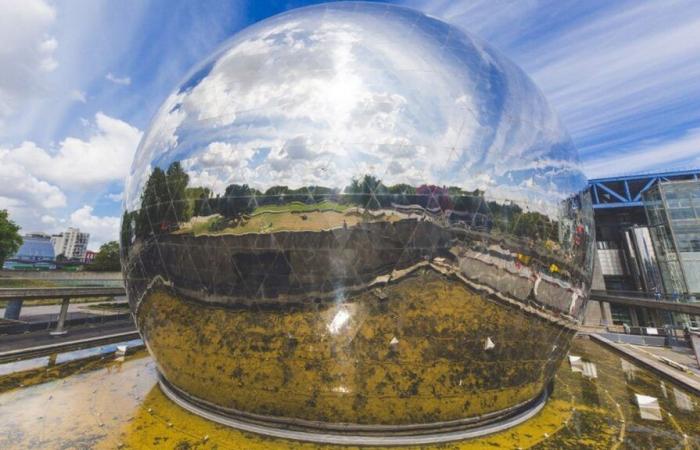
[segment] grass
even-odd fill
[[[107,310],[108,311],[128,309],[129,307],[128,302],[105,302],[107,303],[102,303],[91,305],[90,304],[89,309]]]
[[[250,233],[270,233],[284,231],[320,231],[346,226],[350,227],[367,220],[368,216],[363,215],[347,205],[343,205],[333,202],[324,201],[316,204],[305,204],[298,201],[283,205],[268,205],[256,209],[243,223],[218,230],[213,230],[215,223],[223,218],[218,214],[206,217],[198,217],[183,225],[175,234],[191,234],[195,236],[239,235]],[[397,221],[401,219],[401,215],[390,214],[368,219],[370,220],[380,220]]]
[[[206,220],[194,220],[194,219],[174,234],[178,234],[191,233],[196,236],[208,233],[212,225],[222,216],[216,215],[212,215],[202,219]]]
[[[27,288],[50,287],[56,287],[57,283],[53,280],[35,279],[31,279],[23,278],[25,279],[11,278],[0,278],[0,288]]]
[[[323,202],[312,204],[307,204],[300,202],[293,202],[282,205],[266,205],[255,209],[251,215],[254,216],[264,213],[271,213],[290,212],[294,213],[311,212],[315,211],[324,212],[328,211],[343,212],[350,208],[350,205],[342,205],[335,202],[323,201]]]

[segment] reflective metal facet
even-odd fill
[[[486,44],[459,29],[409,9],[376,4],[342,3],[304,8],[267,19],[238,33],[199,67],[167,98],[140,144],[128,179],[121,236],[123,266],[134,316],[166,384],[189,400],[224,415],[294,427],[365,432],[475,426],[511,415],[535,401],[547,387],[565,354],[586,302],[590,278],[592,234],[590,201],[572,142],[537,88],[520,69]]]

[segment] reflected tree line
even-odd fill
[[[558,223],[538,212],[524,211],[519,205],[485,200],[483,190],[466,191],[458,187],[429,185],[412,186],[408,184],[386,185],[378,178],[368,174],[354,180],[343,189],[320,186],[305,186],[295,189],[280,185],[270,187],[264,192],[244,184],[232,184],[227,186],[223,194],[215,194],[207,187],[189,187],[189,177],[177,160],[165,170],[157,167],[151,172],[141,195],[141,209],[134,211],[124,211],[121,230],[121,245],[126,248],[134,239],[172,232],[179,228],[179,224],[189,221],[192,217],[218,215],[227,220],[240,220],[260,207],[270,205],[285,206],[293,203],[316,204],[327,202],[375,210],[402,207],[423,209],[433,213],[449,212],[451,221],[473,223],[478,222],[481,228],[489,231],[494,228],[518,236],[544,240],[557,240]]]

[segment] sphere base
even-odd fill
[[[255,414],[219,407],[191,396],[169,383],[163,376],[159,373],[159,385],[164,394],[173,402],[186,410],[211,421],[243,431],[281,439],[289,439],[322,444],[336,445],[387,446],[417,445],[436,444],[468,439],[499,432],[522,423],[536,415],[544,406],[551,392],[551,384],[533,399],[503,411],[492,413],[482,416],[452,421],[410,425],[371,425],[316,422]]]

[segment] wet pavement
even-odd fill
[[[0,365],[0,449],[122,448],[219,449],[318,448],[311,444],[268,438],[241,432],[213,423],[189,413],[170,402],[162,393],[156,383],[155,363],[143,349],[125,357],[115,357],[115,345]],[[603,347],[584,338],[576,338],[567,359],[558,370],[553,396],[541,412],[529,421],[500,433],[473,440],[434,446],[441,449],[522,448],[606,448],[696,448],[700,449],[700,398],[649,372]]]

